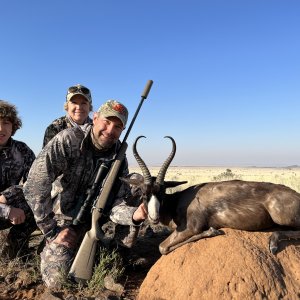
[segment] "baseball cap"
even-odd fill
[[[114,117],[112,116],[119,118],[123,124],[124,128],[125,127],[127,122],[128,116],[128,111],[126,107],[121,103],[115,100],[109,100],[102,104],[98,111],[103,117]]]
[[[90,90],[86,87],[80,84],[78,84],[73,86],[72,86],[68,88],[67,94],[66,97],[66,101],[70,101],[72,97],[79,94],[83,96],[85,99],[91,103],[92,103],[92,99]]]

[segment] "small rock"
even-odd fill
[[[41,299],[46,300],[61,300],[61,298],[57,297],[49,290],[45,290],[45,292],[41,295]]]
[[[77,297],[71,294],[68,294],[65,298],[65,300],[77,300]]]
[[[123,293],[124,289],[124,288],[121,284],[117,283],[116,284],[113,278],[109,275],[104,278],[104,284],[105,288],[111,291],[113,291],[120,295]]]
[[[35,293],[34,289],[30,289],[27,293],[28,299],[34,299]]]

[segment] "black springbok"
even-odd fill
[[[175,155],[176,149],[176,143],[172,137],[166,136],[172,141],[173,147],[170,154],[160,169],[157,177],[152,177],[148,168],[136,150],[137,141],[143,136],[139,136],[135,141],[133,147],[133,153],[142,171],[143,178],[136,180],[123,178],[122,180],[139,187],[142,193],[143,202],[147,205],[149,221],[155,224],[159,222],[174,229],[170,236],[163,241],[159,247],[161,254],[166,254],[187,243],[196,241],[202,238],[215,236],[223,233],[219,228],[230,228],[251,231],[255,231],[273,228],[278,225],[290,227],[295,230],[273,232],[269,241],[269,249],[274,254],[278,251],[279,240],[300,239],[300,194],[290,188],[283,185],[263,182],[253,182],[237,180],[205,183],[192,186],[172,194],[167,194],[165,189],[186,183],[186,181],[179,182],[173,181],[164,181],[167,170]]]

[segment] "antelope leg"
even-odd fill
[[[273,232],[269,239],[269,249],[272,254],[276,254],[276,253],[278,250],[279,244],[281,240],[300,240],[300,231],[275,231],[277,232]]]
[[[224,234],[224,232],[220,230],[217,230],[212,227],[209,228],[209,229],[200,233],[195,235],[191,230],[185,230],[181,232],[180,232],[176,230],[166,239],[159,245],[159,249],[161,254],[165,255],[177,248],[187,243],[196,241],[203,238],[212,237],[219,235]]]

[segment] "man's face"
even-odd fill
[[[100,146],[106,149],[108,149],[112,147],[118,140],[124,128],[122,123],[121,120],[116,117],[108,117],[106,118],[102,116],[97,113],[95,113],[93,119],[93,134],[96,141]]]
[[[0,118],[0,146],[4,146],[6,145],[8,140],[11,136],[12,135],[13,123],[8,120],[4,118]]]
[[[89,114],[90,110],[90,104],[85,97],[79,94],[78,95],[74,95],[68,102],[67,111],[69,115],[72,119],[75,122],[80,125],[82,125],[87,118]]]

